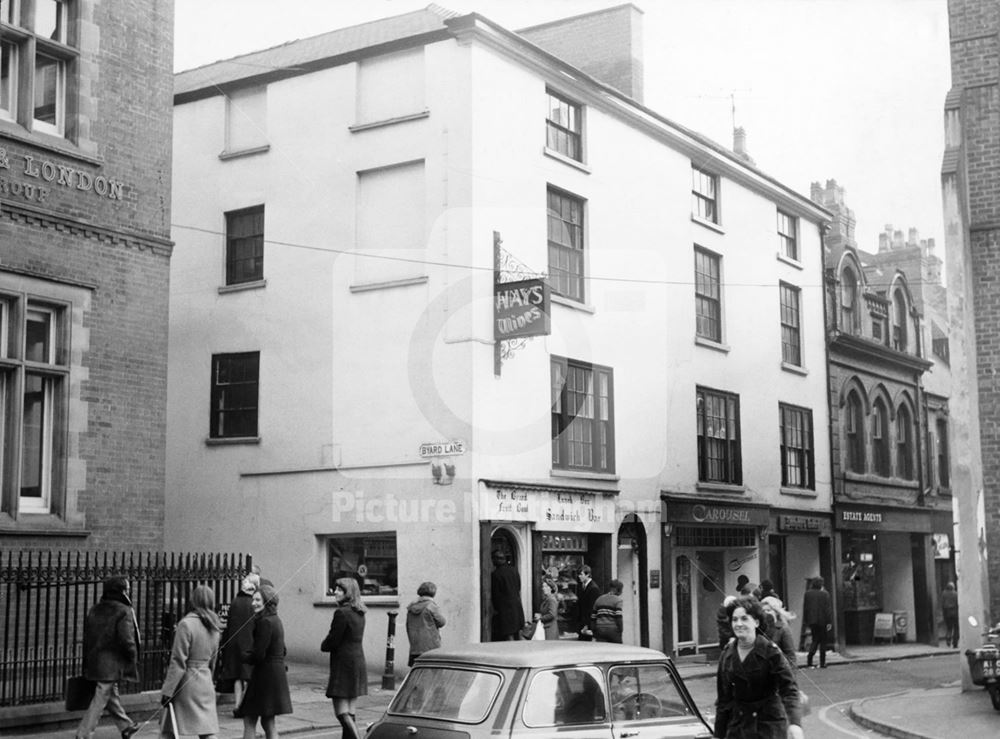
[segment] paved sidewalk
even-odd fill
[[[942,739],[1000,736],[1000,712],[994,711],[986,691],[976,690],[964,694],[957,686],[930,690],[916,690],[868,698],[855,702],[851,709],[852,718],[861,725],[886,735],[911,739]],[[286,734],[319,731],[332,738],[341,736],[340,728],[325,692],[328,671],[325,665],[295,662],[289,664],[289,681],[294,713],[276,718],[279,733]],[[828,665],[833,668],[858,662],[905,659],[935,655],[956,655],[958,650],[918,644],[894,644],[866,647],[851,647],[848,654],[828,653]],[[382,689],[380,682],[369,685],[369,695],[358,699],[357,720],[362,729],[384,712],[395,691]],[[145,716],[145,724],[137,737],[157,737],[159,722],[158,694],[148,693],[139,696],[128,696],[127,708],[137,716]],[[220,727],[219,739],[241,739],[243,721],[232,716],[232,696],[222,696],[219,705]],[[71,737],[74,724],[64,724],[58,729],[12,729],[3,731],[4,739],[27,739],[48,736]],[[707,662],[680,661],[678,668],[685,680],[707,679],[715,675],[715,665]],[[106,717],[94,735],[95,739],[116,739],[120,735]],[[799,653],[799,665],[805,665],[805,654]]]

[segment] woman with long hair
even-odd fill
[[[164,706],[171,705],[174,723],[173,730],[176,735],[197,735],[203,739],[215,736],[219,729],[213,673],[221,636],[221,622],[215,611],[215,598],[213,590],[205,585],[198,585],[191,591],[188,601],[188,611],[176,627],[167,674],[161,690],[161,702]]]
[[[329,632],[321,646],[321,651],[330,653],[330,674],[326,694],[332,701],[334,712],[343,729],[343,739],[360,739],[356,724],[356,697],[367,694],[367,672],[363,644],[366,608],[361,599],[359,586],[354,578],[340,578],[335,581],[334,596],[338,606],[334,612]]]
[[[252,665],[252,671],[242,701],[233,713],[244,720],[244,739],[254,739],[258,718],[267,739],[275,739],[278,735],[275,723],[275,716],[291,713],[292,708],[286,671],[285,658],[286,651],[283,625],[277,614],[278,596],[272,585],[262,583],[252,597],[252,603],[255,613],[252,648],[242,656],[245,661]]]

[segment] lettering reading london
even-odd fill
[[[23,167],[20,174],[35,181],[23,181],[0,176],[0,194],[14,196],[41,203],[46,201],[51,193],[51,189],[43,183],[77,191],[90,192],[110,200],[125,200],[125,183],[100,175],[95,176],[89,172],[25,154]],[[13,155],[4,148],[0,148],[0,169],[15,171],[11,164]]]

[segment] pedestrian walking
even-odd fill
[[[140,638],[131,600],[129,580],[120,576],[112,576],[105,580],[100,601],[91,608],[85,619],[83,642],[83,674],[87,679],[96,683],[94,695],[76,730],[76,739],[90,739],[105,709],[109,712],[123,739],[128,739],[139,730],[139,725],[128,716],[121,703],[118,686],[119,682],[134,682],[139,680],[138,665]]]
[[[594,640],[600,642],[622,643],[623,625],[623,584],[620,580],[614,579],[609,582],[608,591],[597,598],[594,605],[592,619]]]
[[[805,592],[803,610],[803,623],[809,627],[811,635],[811,642],[807,656],[807,667],[813,667],[813,658],[818,648],[820,656],[819,663],[820,668],[826,668],[826,651],[828,634],[832,629],[833,614],[830,594],[824,588],[824,581],[822,577],[816,577],[812,580],[810,588]]]
[[[958,647],[959,631],[959,618],[958,597],[956,587],[953,582],[948,582],[943,590],[941,598],[941,603],[944,622],[946,630],[946,645],[956,648]]]
[[[491,593],[493,612],[493,641],[517,640],[526,622],[520,596],[521,581],[517,571],[506,559],[501,550],[495,550],[492,554],[494,569],[491,576]]]
[[[539,608],[539,620],[543,626],[546,640],[559,640],[558,614],[558,599],[556,595],[556,584],[551,578],[543,578],[541,584],[542,596]]]
[[[349,576],[335,580],[334,597],[338,605],[334,612],[329,632],[321,645],[321,651],[330,653],[330,673],[325,696],[332,699],[333,710],[342,727],[344,739],[360,739],[356,723],[356,697],[367,695],[367,671],[363,645],[366,607],[362,601],[357,581]]]
[[[412,602],[407,606],[406,629],[410,647],[408,666],[412,667],[416,658],[424,652],[441,646],[440,628],[446,626],[446,620],[439,607],[434,600],[437,590],[435,583],[428,581],[421,584],[417,591],[418,599]]]
[[[221,640],[221,677],[225,680],[233,680],[234,705],[240,705],[253,666],[243,661],[243,654],[251,650],[253,642],[253,627],[254,611],[252,605],[252,597],[259,587],[260,579],[256,573],[249,573],[241,581],[240,588],[230,605],[226,627]]]
[[[215,594],[207,585],[197,585],[190,594],[187,613],[178,623],[173,641],[166,677],[161,690],[161,704],[173,706],[173,711],[168,714],[175,722],[171,730],[178,736],[197,735],[203,739],[214,738],[219,730],[213,674],[221,636],[221,622],[215,611]]]
[[[797,665],[797,652],[794,638],[791,631],[790,622],[796,616],[784,609],[781,600],[774,596],[766,596],[760,602],[764,613],[766,626],[764,630],[765,635],[777,645],[788,661],[793,673]]]
[[[717,673],[717,695],[714,736],[722,739],[803,739],[799,693],[792,670],[778,647],[759,632],[764,616],[760,603],[753,597],[739,597],[727,607],[735,637],[721,653]]]
[[[601,594],[598,586],[592,578],[592,568],[584,563],[578,575],[581,590],[578,595],[578,616],[579,620],[578,631],[578,641],[593,641],[593,627],[592,618],[594,605]]]
[[[262,584],[252,598],[252,606],[255,613],[252,646],[250,650],[244,653],[244,660],[252,665],[252,671],[241,702],[234,712],[235,716],[243,719],[244,739],[254,739],[258,719],[267,739],[278,738],[275,716],[292,713],[292,709],[285,662],[286,650],[283,625],[277,614],[278,596],[272,585]]]

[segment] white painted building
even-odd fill
[[[490,551],[501,550],[519,571],[526,615],[537,605],[543,573],[558,581],[562,630],[571,638],[576,628],[576,572],[587,563],[601,587],[618,576],[626,586],[626,641],[686,652],[715,644],[715,610],[742,572],[756,583],[769,575],[797,608],[806,578],[829,566],[831,509],[820,225],[830,214],[738,155],[644,108],[640,102],[641,10],[629,5],[513,34],[478,15],[453,16],[436,8],[337,31],[178,74],[175,89],[174,254],[172,261],[166,541],[168,548],[249,551],[279,589],[290,654],[319,661],[336,576],[357,577],[369,608],[366,650],[372,671],[382,666],[389,612],[400,611],[396,664],[406,664],[405,609],[423,580],[437,582],[446,645],[491,638]],[[494,261],[502,281],[548,275],[551,333],[494,349]],[[560,50],[565,62],[529,40]]]

